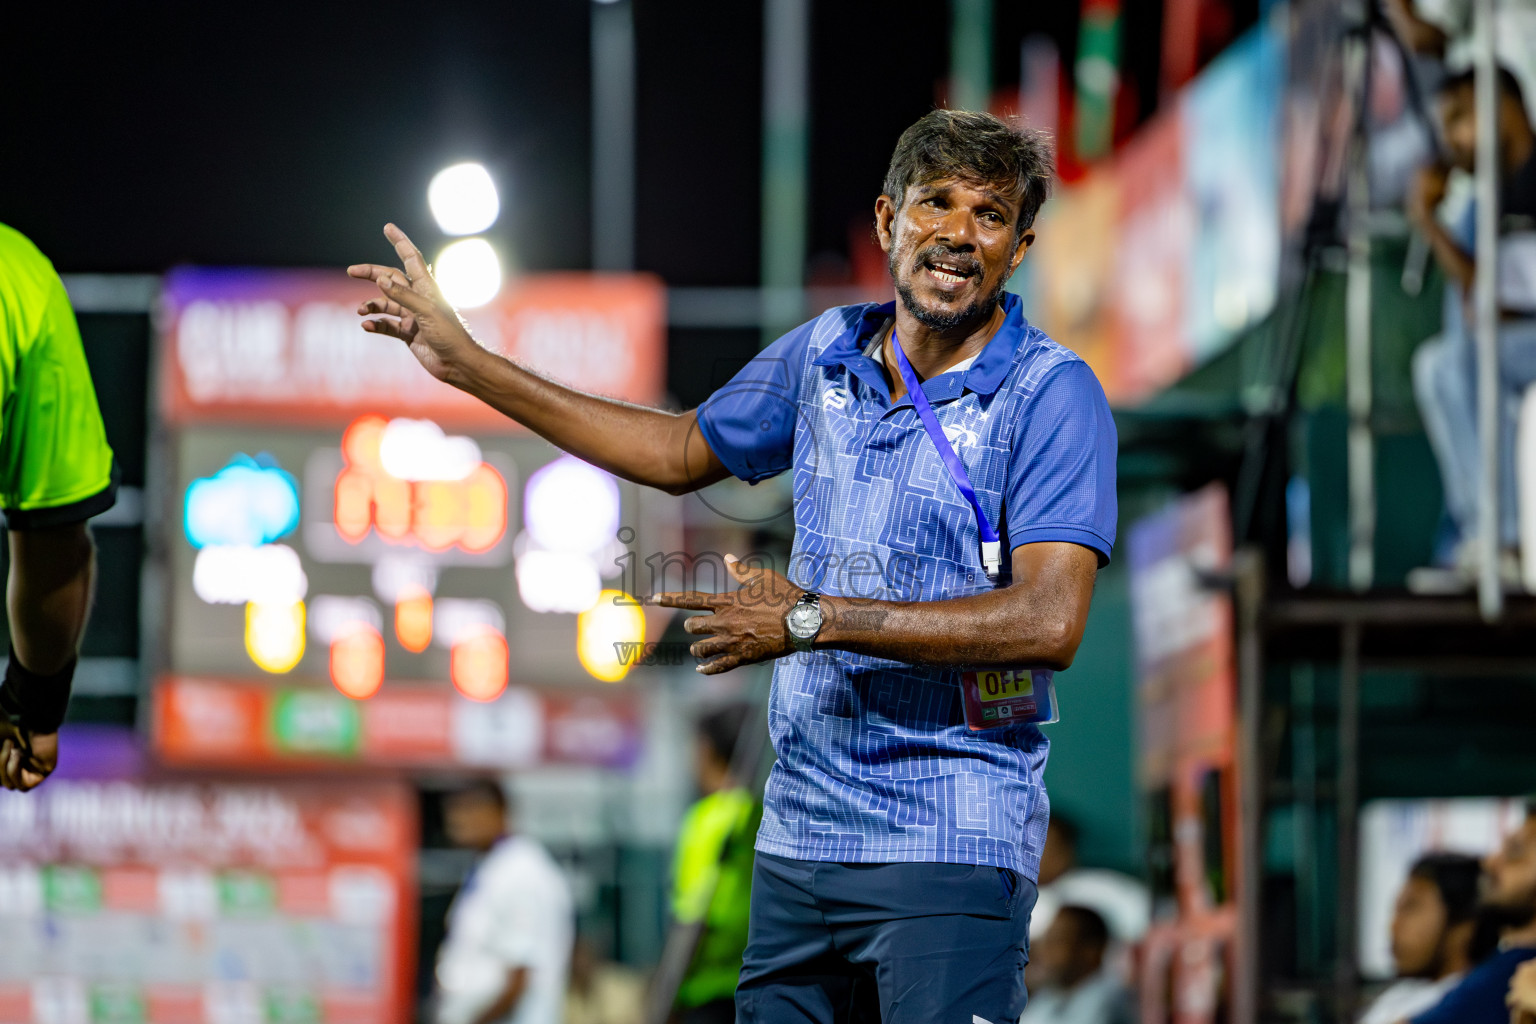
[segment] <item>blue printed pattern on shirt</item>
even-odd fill
[[[779,758],[768,783],[757,850],[798,859],[868,863],[913,861],[997,865],[1036,877],[1049,809],[1042,779],[1049,742],[1029,724],[970,732],[964,721],[958,670],[920,667],[842,651],[817,651],[781,659],[775,666],[768,725]],[[889,408],[884,397],[842,364],[817,365],[830,345],[853,356],[880,322],[869,306],[832,309],[806,328],[797,344],[773,346],[701,411],[701,423],[714,451],[740,476],[759,479],[780,468],[786,454],[746,434],[774,435],[793,416],[792,471],[796,532],[789,574],[797,584],[833,595],[924,601],[957,597],[991,588],[981,564],[977,523],[908,400]],[[1000,385],[989,394],[959,389],[960,375],[942,375],[924,385],[940,423],[964,463],[985,514],[999,525],[1011,480],[1034,454],[1017,452],[1025,409],[1044,379],[1069,362],[1090,378],[1077,356],[1024,323],[1024,332]],[[1055,529],[1108,555],[1113,539],[1112,464],[1108,507],[1045,511],[1050,522],[1004,523],[1014,544],[1024,532]],[[1070,416],[1050,438],[1064,472],[1102,455],[1106,429],[1113,463],[1113,428],[1106,407],[1089,409],[1081,431]],[[1095,382],[1083,402],[1104,402]],[[1053,471],[1042,465],[1032,471],[1042,481]]]

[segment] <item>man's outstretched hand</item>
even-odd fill
[[[392,223],[384,227],[384,235],[393,245],[404,269],[374,264],[361,264],[348,267],[349,276],[373,281],[381,290],[381,297],[368,300],[358,308],[359,316],[373,317],[362,322],[363,330],[403,340],[421,364],[436,378],[452,383],[468,359],[481,350],[453,308],[442,295],[423,256],[403,231]]]

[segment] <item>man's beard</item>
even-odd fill
[[[1006,283],[1006,279],[1000,280],[991,292],[979,297],[969,305],[958,309],[950,307],[934,310],[925,308],[918,303],[913,289],[899,273],[899,266],[905,255],[893,251],[888,260],[888,267],[897,293],[905,307],[919,323],[932,330],[948,331],[968,323],[978,323],[991,314]],[[911,262],[920,272],[930,251],[947,252],[942,246],[933,246],[913,255]]]

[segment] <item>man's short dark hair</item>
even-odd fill
[[[991,113],[937,109],[925,115],[900,135],[882,189],[900,208],[909,187],[952,177],[997,187],[1001,193],[1019,204],[1018,234],[1029,228],[1048,195],[1052,170],[1051,154],[1044,133],[1012,125]]]
[[[705,714],[698,722],[698,731],[716,757],[725,765],[731,765],[745,720],[752,709],[747,704],[730,704]]]
[[[1477,910],[1481,875],[1481,864],[1477,858],[1463,854],[1444,852],[1433,852],[1420,857],[1410,868],[1409,877],[1423,880],[1435,886],[1445,907],[1448,926],[1472,920]]]
[[[495,779],[479,776],[449,790],[444,797],[449,800],[476,800],[489,802],[498,807],[504,815],[511,810],[511,803],[502,785]]]
[[[1091,908],[1079,905],[1065,905],[1058,912],[1058,916],[1072,920],[1076,929],[1076,942],[1102,951],[1107,947],[1110,935],[1106,922],[1102,915]]]
[[[1056,830],[1060,840],[1064,842],[1073,850],[1077,849],[1080,834],[1079,829],[1074,820],[1063,814],[1053,812],[1049,818],[1048,827],[1048,835],[1050,830]]]
[[[1497,78],[1501,93],[1517,102],[1524,109],[1523,90],[1516,76],[1506,67],[1499,65],[1497,69]],[[1443,96],[1461,89],[1475,87],[1475,69],[1469,68],[1443,78],[1439,86],[1438,95]]]

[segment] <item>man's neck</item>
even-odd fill
[[[892,333],[898,338],[904,354],[919,379],[925,381],[978,354],[1001,326],[1006,317],[1000,303],[994,306],[992,313],[978,324],[963,324],[949,330],[940,330],[926,326],[910,313],[898,297],[896,304],[894,332],[888,333],[882,344],[882,356],[890,382],[892,402],[898,400],[905,394],[906,388],[897,370],[897,364],[892,347]]]
[[[1501,946],[1508,947],[1531,948],[1536,946],[1536,918],[1531,922],[1517,928],[1511,928],[1504,931],[1501,936]]]

